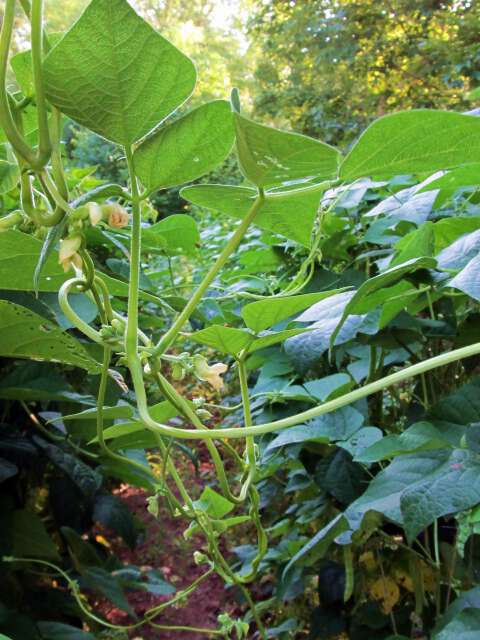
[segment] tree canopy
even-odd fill
[[[251,15],[248,25],[249,38],[253,39],[262,54],[257,57],[256,72],[255,110],[257,114],[334,143],[349,142],[374,117],[388,112],[415,107],[467,109],[466,93],[480,80],[480,56],[477,43],[478,29],[480,22],[480,5],[466,0],[430,1],[400,0],[393,2],[372,2],[368,0],[318,0],[311,2],[284,0],[251,0]]]

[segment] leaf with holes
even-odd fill
[[[0,355],[15,358],[27,358],[35,360],[59,362],[83,368],[92,373],[99,372],[100,366],[86,351],[78,341],[42,317],[19,305],[0,299]]]
[[[141,19],[126,0],[93,0],[76,23],[46,57],[43,68],[46,92],[49,101],[74,120],[110,140],[123,145],[130,145],[144,136],[188,98],[195,86],[196,74],[192,61],[161,36],[149,25]]]
[[[336,176],[340,157],[339,151],[332,146],[303,135],[283,131],[255,123],[235,112],[235,125],[237,141],[237,151],[241,169],[246,178],[259,187],[265,188],[277,185],[289,186],[295,183],[301,184],[307,182],[325,180]]]

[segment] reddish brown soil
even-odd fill
[[[205,571],[206,566],[198,567],[193,561],[193,551],[202,549],[202,540],[198,535],[186,542],[182,534],[188,524],[184,519],[171,517],[166,507],[161,505],[159,517],[155,518],[147,512],[146,494],[144,490],[124,484],[116,492],[144,527],[136,547],[132,550],[120,542],[113,544],[115,553],[126,565],[131,564],[144,568],[153,568],[161,571],[167,581],[180,590],[190,584]],[[218,629],[217,616],[223,612],[239,615],[232,590],[226,589],[223,580],[213,573],[197,589],[182,606],[168,607],[154,621],[161,625],[191,626]],[[130,638],[145,640],[206,640],[210,636],[203,633],[156,630],[146,625],[130,633]],[[143,592],[133,592],[126,595],[137,616],[140,620],[147,610],[172,597],[158,596]],[[198,494],[203,486],[212,476],[212,464],[204,459],[200,466],[200,473],[197,475],[192,467],[187,470],[193,495]],[[128,614],[115,607],[110,603],[105,601],[95,603],[97,609],[112,623],[123,625],[131,623]]]

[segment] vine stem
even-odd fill
[[[265,199],[263,191],[260,190],[252,206],[243,220],[227,243],[214,264],[205,276],[199,286],[175,321],[154,348],[153,355],[158,356],[165,352],[175,339],[201,300],[205,292],[240,243],[250,225],[263,205]]]
[[[15,14],[15,0],[6,0],[5,7],[3,14],[2,27],[0,37],[0,124],[4,130],[5,134],[15,151],[25,160],[30,163],[35,160],[35,155],[30,147],[25,140],[15,124],[10,107],[8,93],[6,89],[6,79],[10,45],[12,37]]]
[[[39,141],[38,150],[38,163],[44,166],[50,158],[52,147],[50,138],[47,107],[42,73],[43,51],[43,0],[32,0],[31,11],[31,41],[32,57],[33,79],[35,90],[35,98],[37,110]]]
[[[415,364],[363,386],[339,397],[313,408],[292,416],[272,422],[251,426],[248,431],[249,436],[258,436],[282,430],[331,412],[353,403],[389,387],[426,372],[475,355],[480,355],[480,342],[466,347],[459,348]],[[221,429],[212,429],[202,432],[173,427],[156,422],[150,417],[146,403],[146,395],[143,389],[143,398],[139,398],[139,412],[141,421],[149,428],[166,436],[177,437],[181,439],[227,438],[234,439],[242,439],[246,436],[244,427],[236,427]],[[137,380],[137,386],[143,384],[140,370],[140,381]],[[138,372],[132,372],[132,376],[138,376]]]

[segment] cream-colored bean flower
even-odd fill
[[[87,205],[88,213],[91,225],[94,226],[103,220],[103,216],[102,207],[97,203],[93,202],[89,202]]]
[[[80,235],[76,235],[65,238],[61,243],[59,253],[59,263],[62,265],[65,272],[69,270],[73,265],[80,269],[82,268],[82,261],[77,252],[81,247],[82,239]]]
[[[102,206],[103,215],[107,220],[110,227],[115,228],[123,228],[129,224],[129,217],[128,213],[125,208],[117,203],[110,203]]]
[[[194,374],[199,380],[204,381],[211,385],[215,390],[219,390],[223,388],[224,383],[221,377],[228,369],[227,365],[223,363],[216,363],[212,365],[209,365],[207,359],[200,355],[194,355]]]

